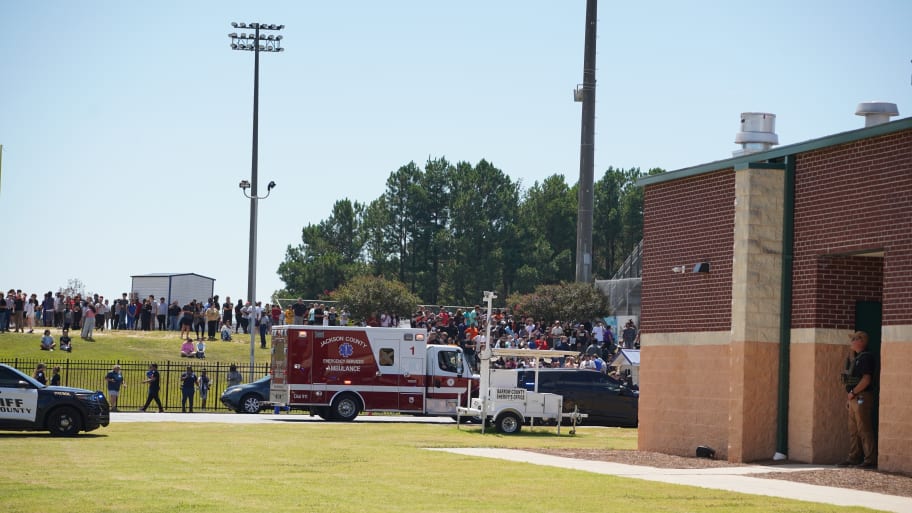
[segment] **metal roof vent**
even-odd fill
[[[734,157],[770,150],[772,146],[779,143],[777,134],[775,132],[775,114],[767,113],[747,112],[741,114],[740,126],[741,131],[736,134],[735,139],[735,144],[741,144],[742,148],[733,152]]]
[[[870,101],[859,103],[854,114],[865,117],[865,127],[870,127],[890,122],[890,117],[899,115],[898,109],[896,103]]]

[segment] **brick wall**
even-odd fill
[[[792,327],[851,328],[854,322],[854,302],[860,299],[883,300],[883,325],[912,324],[912,131],[903,131],[797,155],[796,176]],[[844,254],[868,250],[884,250],[883,269],[869,259],[821,256]]]
[[[808,305],[800,305],[802,310],[813,310],[799,314],[804,321],[811,320],[812,325],[799,327],[815,327],[831,329],[852,329],[855,321],[855,309],[857,301],[882,301],[883,285],[883,259],[875,257],[843,256],[824,255],[817,259],[816,282],[816,295]]]
[[[708,331],[730,330],[731,317],[731,290],[735,184],[735,176],[732,168],[718,172],[647,186],[645,190],[644,228],[643,286],[640,328],[646,333]],[[697,262],[710,262],[710,274],[696,274],[691,271]],[[672,273],[672,267],[686,265],[686,274]]]

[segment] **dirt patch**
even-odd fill
[[[824,470],[793,472],[784,473],[776,472],[768,473],[748,474],[752,477],[784,480],[816,485],[852,489],[898,496],[912,497],[912,477],[871,470],[834,468]]]
[[[648,466],[658,468],[696,469],[739,466],[725,461],[684,457],[652,452],[619,450],[577,449],[562,449],[558,450],[550,449],[525,449],[529,451],[556,456],[597,461],[603,461],[633,465]]]
[[[747,476],[759,478],[783,480],[823,486],[844,488],[912,498],[912,476],[888,473],[872,470],[833,467],[822,470],[756,473]],[[644,451],[559,449],[561,450],[547,449],[536,450],[526,449],[532,452],[571,458],[664,468],[695,469],[742,466],[724,461],[678,456]],[[784,462],[758,462],[758,464],[773,466]]]

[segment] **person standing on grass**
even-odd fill
[[[25,298],[21,291],[17,291],[14,296],[12,301],[13,307],[13,322],[15,325],[15,332],[20,333],[24,333],[25,331],[24,313],[25,309]]]
[[[211,384],[211,381],[207,374],[206,369],[202,369],[200,374],[198,378],[198,382],[200,399],[200,406],[203,411],[205,411],[207,404],[207,399]]]
[[[190,331],[192,326],[193,318],[193,304],[192,303],[183,306],[181,314],[182,316],[180,320],[180,337],[183,339],[188,339],[190,336]]]
[[[33,378],[39,382],[43,385],[47,385],[46,371],[46,367],[44,363],[39,363],[36,367],[36,369],[34,373]]]
[[[273,304],[270,312],[271,314],[272,321],[271,325],[279,325],[283,324],[282,322],[283,312],[280,307],[278,303]]]
[[[143,407],[139,411],[145,412],[150,404],[154,401],[158,406],[160,413],[164,411],[159,395],[160,393],[160,375],[158,369],[158,365],[155,363],[151,363],[146,374],[146,379],[142,382],[149,385],[147,399]]]
[[[110,372],[108,372],[105,378],[111,410],[113,412],[119,411],[117,405],[121,387],[125,387],[124,379],[119,365],[114,365]]]
[[[167,308],[167,323],[169,331],[177,331],[181,328],[179,326],[181,315],[181,308],[177,300],[174,300]]]
[[[193,403],[195,391],[198,381],[196,374],[192,370],[192,366],[187,366],[186,371],[181,376],[181,389],[182,393],[181,406],[182,413],[187,413],[187,407],[189,403],[189,412],[193,414]]]
[[[265,349],[266,347],[266,335],[271,323],[271,318],[266,309],[269,305],[264,308],[261,306],[261,302],[257,302],[256,319],[256,324],[259,331],[261,342],[260,348]]]
[[[55,326],[55,302],[52,294],[49,290],[44,296],[42,303],[42,318],[44,327],[50,327]]]
[[[197,302],[194,306],[193,315],[193,327],[197,340],[201,340],[205,334],[206,329],[205,318],[204,314],[205,310],[201,302]]]
[[[96,311],[94,305],[90,302],[86,302],[83,312],[83,322],[81,336],[84,340],[91,341],[95,341],[92,337],[95,324]]]
[[[168,329],[168,325],[164,322],[168,319],[168,303],[164,298],[158,299],[158,308],[156,312],[156,317],[158,320],[158,331],[164,331]]]
[[[231,364],[228,371],[227,376],[227,385],[229,388],[233,386],[241,384],[243,379],[242,374],[238,370],[236,364]]]
[[[137,314],[137,305],[135,301],[131,300],[126,308],[126,330],[135,330],[135,321]]]
[[[61,382],[60,370],[61,370],[59,366],[55,366],[52,371],[52,375],[50,383],[50,386],[60,386]]]
[[[8,327],[9,323],[8,319],[10,314],[9,303],[5,296],[0,291],[0,333],[8,332]]]
[[[233,319],[234,306],[231,301],[230,297],[226,297],[225,303],[221,306],[222,316],[222,322],[230,326],[232,325]]]
[[[208,336],[208,340],[212,341],[216,340],[215,336],[218,329],[218,325],[220,317],[220,312],[217,303],[212,302],[206,310],[205,313],[205,317],[207,325]]]
[[[305,320],[305,316],[308,312],[308,309],[302,298],[298,298],[296,303],[292,305],[293,315],[293,325],[303,325]]]
[[[154,298],[153,296],[149,299],[144,299],[142,304],[140,313],[141,327],[141,331],[151,331],[152,327],[152,323],[153,313],[154,307],[152,302]]]
[[[25,324],[28,329],[27,333],[31,334],[34,332],[35,320],[36,308],[38,305],[37,297],[36,294],[32,294],[25,304]]]
[[[127,293],[122,293],[122,299],[117,300],[115,307],[115,311],[117,314],[116,329],[122,330],[127,328],[127,320],[128,308],[129,302],[127,298]]]

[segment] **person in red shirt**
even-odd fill
[[[281,324],[280,319],[282,315],[282,310],[278,304],[273,304],[271,311],[271,316],[273,321],[273,325],[277,325]]]

